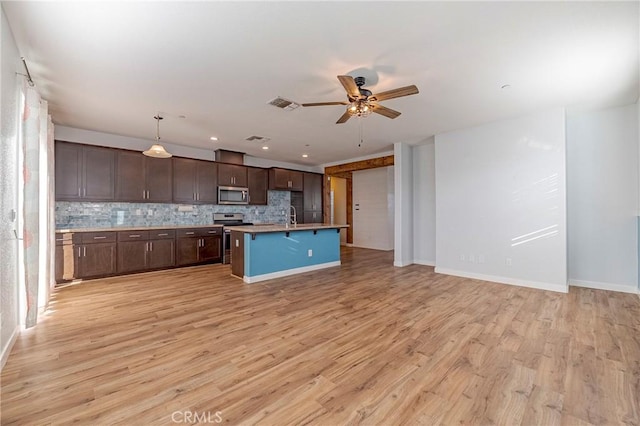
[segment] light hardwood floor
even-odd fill
[[[568,295],[434,274],[432,267],[414,265],[403,268],[392,268],[392,253],[358,249],[344,249],[342,267],[249,285],[229,276],[230,266],[214,265],[94,281],[59,289],[38,326],[20,336],[1,375],[1,424],[108,424],[147,425],[198,420],[212,423],[281,425],[292,424],[334,425],[351,424],[391,425],[434,424],[578,425],[595,424],[640,424],[640,300],[637,295],[573,288]]]

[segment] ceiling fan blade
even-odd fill
[[[346,75],[339,75],[337,77],[345,89],[349,97],[356,99],[360,97],[360,92],[358,86],[357,86],[353,77]]]
[[[344,111],[346,112],[340,117],[336,123],[337,124],[345,123],[351,116],[348,111]]]
[[[320,106],[341,105],[348,105],[348,102],[344,101],[337,101],[335,102],[325,102],[311,103],[307,103],[301,104],[303,107]]]
[[[401,97],[406,96],[417,94],[419,93],[418,89],[415,85],[407,86],[379,93],[373,95],[369,98],[375,98],[375,101],[379,101]]]
[[[371,104],[371,105],[373,112],[377,113],[389,118],[393,119],[401,115],[401,113],[395,110],[376,104]]]

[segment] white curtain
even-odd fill
[[[53,231],[50,227],[53,203],[52,191],[50,175],[52,170],[50,166],[53,141],[53,134],[51,120],[48,114],[47,102],[43,101],[35,88],[27,87],[24,107],[20,123],[23,143],[23,204],[22,208],[23,218],[23,244],[25,307],[26,311],[24,322],[26,328],[36,326],[39,309],[47,306],[52,279]]]

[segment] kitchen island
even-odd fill
[[[276,278],[340,265],[340,229],[349,227],[347,225],[305,224],[297,225],[271,225],[239,226],[233,227],[231,234],[231,258],[232,274],[242,279],[246,283],[253,283]]]

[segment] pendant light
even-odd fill
[[[143,152],[143,154],[150,157],[159,158],[168,158],[172,157],[172,154],[166,151],[164,147],[159,143],[160,139],[159,130],[159,123],[163,118],[159,114],[153,117],[157,122],[156,144],[152,145],[149,150]]]

